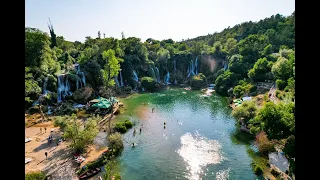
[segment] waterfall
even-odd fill
[[[120,87],[123,87],[124,85],[122,75],[122,71],[120,69]]]
[[[58,76],[57,74],[58,83],[58,87],[57,91],[58,97],[58,102],[60,102],[68,95],[72,95],[72,93],[70,89],[70,82],[66,74],[59,74]],[[76,63],[73,65],[77,76],[78,76],[76,83],[76,88],[78,89],[86,86],[86,80],[84,72],[83,73],[80,69],[80,65]],[[44,90],[46,90],[45,87]]]
[[[114,78],[117,88],[118,87],[119,89],[120,85],[118,79],[115,75]]]
[[[138,76],[135,70],[133,70],[133,77],[134,81],[139,82]]]
[[[194,62],[192,61],[194,60],[191,60],[190,65],[187,72],[188,74],[187,78],[191,76],[191,77],[198,74],[198,58],[197,56]]]
[[[167,84],[171,84],[169,82],[170,78],[170,74],[168,70],[168,73],[165,75],[164,80],[164,84],[169,85]]]
[[[198,57],[196,57],[195,64],[195,75],[199,74],[198,73]]]
[[[225,61],[224,66],[224,70],[227,70],[228,66],[228,65]]]
[[[151,66],[151,73],[153,78],[157,83],[157,79],[153,68]]]
[[[60,102],[66,97],[64,96],[71,95],[72,95],[72,92],[70,90],[70,84],[68,79],[66,75],[65,74],[61,74],[57,76],[58,80],[58,92],[57,90],[58,98],[58,102]]]
[[[46,95],[48,91],[46,89],[48,80],[48,76],[47,76],[44,81],[43,86],[42,92],[43,91],[42,93],[45,95]]]
[[[86,81],[85,77],[84,72],[83,73],[80,69],[80,65],[76,63],[75,65],[74,63],[74,68],[78,77],[80,78],[80,82],[78,78],[76,84],[77,89],[79,89],[79,84],[80,86],[80,88],[86,86]]]
[[[159,69],[156,67],[155,66],[156,72],[157,83],[160,83],[160,76]]]
[[[81,79],[83,83],[83,87],[86,86],[86,81],[85,77],[84,72],[80,72],[81,76]]]
[[[176,78],[176,62],[174,58],[174,64],[173,62],[174,66],[174,72]],[[177,84],[177,80],[175,78],[174,83],[175,84]]]

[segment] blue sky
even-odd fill
[[[50,32],[47,25],[49,16],[56,34],[70,41],[84,41],[86,36],[97,37],[99,29],[102,37],[104,32],[106,37],[110,37],[121,38],[121,32],[123,31],[126,37],[139,37],[143,41],[150,37],[159,40],[171,38],[176,41],[219,32],[228,27],[247,21],[257,21],[278,13],[286,16],[290,15],[295,9],[295,0],[156,0],[58,0],[26,0],[25,9],[26,7],[25,26],[36,28],[46,32]]]

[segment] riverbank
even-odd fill
[[[280,170],[280,169],[273,165],[270,159],[269,155],[275,152],[269,149],[266,156],[266,147],[262,147],[264,152],[264,155],[258,151],[256,152],[252,151],[250,153],[253,160],[253,168],[261,167],[263,176],[269,179],[274,180],[279,178],[288,179],[292,179],[284,172]],[[254,110],[253,105],[256,109],[256,113],[259,113],[260,109],[264,108],[266,103],[270,101],[276,104],[282,101],[276,97],[275,94],[276,90],[272,90],[272,93],[261,94],[251,97],[252,99],[248,101],[254,102],[254,104],[249,105],[245,107],[251,107],[249,109]],[[285,144],[285,139],[276,140],[272,139],[268,140],[268,139],[259,141],[258,133],[253,135],[251,141],[255,141],[255,143],[261,143],[266,146],[268,142],[276,149],[276,153],[282,152]],[[240,127],[241,133],[251,134],[250,130],[247,125],[243,120],[244,118],[248,118],[248,114],[238,115],[244,112],[242,111],[247,111],[248,108],[243,107],[246,109],[240,109],[235,113],[241,126]],[[234,100],[230,106],[232,108],[233,113],[238,109],[236,108]],[[237,106],[242,106],[243,102]],[[249,126],[252,126],[252,122]],[[257,116],[258,114],[253,115]]]
[[[36,113],[34,114],[25,114],[25,138],[29,138],[32,140],[25,143],[25,159],[26,157],[25,172],[27,174],[33,172],[42,172],[50,179],[78,179],[78,175],[75,173],[79,169],[79,165],[75,163],[73,159],[73,152],[71,148],[69,148],[69,143],[66,141],[61,142],[58,146],[55,141],[61,137],[63,133],[59,127],[54,127],[53,122],[54,116],[46,116],[46,120],[42,123],[42,118],[40,114]],[[84,166],[93,162],[100,158],[104,152],[106,152],[108,149],[104,143],[99,142],[98,145],[95,141],[94,144],[87,146],[84,154],[82,155],[85,159],[80,166]],[[106,125],[111,116],[111,113],[102,118],[102,120],[98,122],[100,132],[105,133]],[[80,111],[76,115],[82,115],[77,117],[81,125],[83,124],[83,120],[88,118],[88,114],[79,113]],[[113,107],[112,112],[115,114],[119,112],[119,108],[123,104],[119,102]],[[53,138],[52,144],[48,142],[47,139],[51,134]],[[46,159],[45,152],[47,152],[47,157]],[[85,115],[87,117],[82,117]]]
[[[33,139],[25,144],[25,157],[31,159],[31,161],[25,165],[25,172],[26,174],[31,172],[40,171],[44,172],[47,175],[51,176],[52,179],[60,178],[69,179],[77,179],[75,172],[76,167],[73,163],[71,158],[71,150],[68,146],[68,142],[62,142],[57,147],[55,139],[61,136],[62,132],[61,132],[59,127],[54,127],[51,122],[44,122],[31,127],[25,128],[25,137]],[[52,135],[54,140],[52,143],[48,143],[47,139],[50,134]],[[46,160],[45,152],[49,153]],[[44,128],[48,128],[45,132]],[[41,127],[42,131],[39,131]],[[53,131],[51,134],[51,130]]]

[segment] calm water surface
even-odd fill
[[[170,88],[168,90],[156,93],[139,94],[123,100],[125,106],[128,110],[117,118],[127,118],[136,123],[136,132],[135,136],[132,129],[124,135],[125,148],[118,161],[121,171],[121,176],[126,180],[134,180],[149,179],[156,180],[175,179],[210,180],[214,179],[221,180],[229,179],[236,180],[253,180],[258,178],[253,172],[250,165],[251,159],[247,153],[245,145],[234,142],[232,135],[236,130],[236,121],[231,115],[231,110],[228,106],[226,98],[213,94],[210,98],[201,97],[201,91],[188,91],[181,89]],[[140,127],[142,130],[141,135],[139,131]],[[152,114],[152,108],[154,108],[154,112]],[[133,142],[136,146],[132,147]],[[166,124],[164,128],[164,121]]]

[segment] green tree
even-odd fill
[[[232,55],[229,61],[229,70],[234,73],[238,74],[242,76],[245,76],[246,70],[247,70],[246,66],[247,66],[243,61],[243,56],[242,56],[238,54],[234,54],[236,55]]]
[[[152,77],[142,77],[141,79],[141,83],[142,87],[143,87],[148,90],[153,90],[155,87],[156,82],[155,81]]]
[[[104,180],[121,180],[121,177],[119,172],[119,168],[117,162],[114,160],[109,160],[105,166],[105,169],[106,173],[104,175]]]
[[[252,80],[256,82],[260,82],[270,78],[267,73],[271,71],[272,63],[273,62],[269,62],[266,58],[260,58],[254,65],[252,69],[248,71],[248,77],[252,79]]]
[[[271,71],[276,78],[279,79],[286,81],[291,77],[293,76],[293,66],[291,62],[287,59],[283,57],[279,57],[277,61],[276,61],[272,67]]]
[[[104,67],[104,69],[101,69],[102,76],[106,86],[114,86],[115,84],[113,77],[117,76],[119,72],[120,68],[120,66],[119,62],[123,62],[123,59],[115,57],[115,51],[111,49],[107,50],[109,51],[104,51],[102,54],[102,58],[107,62]]]
[[[292,77],[288,79],[286,88],[284,89],[290,91],[295,92],[295,79]]]
[[[50,47],[52,48],[56,46],[57,46],[56,34],[54,33],[54,29],[52,24],[49,18],[49,23],[51,24],[48,24],[49,29],[51,37],[51,43]]]
[[[39,66],[39,65],[41,61],[42,50],[44,47],[45,46],[49,46],[50,42],[48,34],[47,34],[43,32],[38,29],[34,28],[26,27],[25,30],[25,66],[30,66],[28,67],[35,66]]]
[[[250,35],[246,38],[240,41],[238,44],[240,54],[243,56],[243,61],[252,64],[260,57],[260,54],[264,49],[268,43],[268,42],[267,38],[263,35],[259,35],[255,34],[254,35]]]
[[[277,79],[276,81],[276,85],[279,90],[283,90],[286,86],[287,84],[285,83],[287,82],[280,79]]]
[[[294,158],[295,158],[295,137],[296,136],[292,135],[287,138],[285,146],[283,150],[289,157]]]
[[[207,86],[207,83],[205,75],[201,74],[203,73],[198,73],[200,74],[193,76],[190,80],[190,85],[192,89],[200,89]]]
[[[194,44],[193,42],[192,51],[194,55],[200,55],[201,53],[202,48],[200,43],[199,42],[195,42]]]
[[[225,45],[225,49],[228,54],[234,54],[238,53],[237,40],[233,38],[228,38],[226,43]]]
[[[161,47],[157,52],[157,58],[158,56],[157,61],[157,63],[161,64],[166,66],[167,64],[168,59],[170,59],[170,52],[168,50]]]
[[[272,102],[267,102],[264,107],[260,110],[258,114],[255,118],[255,121],[261,123],[263,131],[265,131],[267,134],[271,139],[279,139],[286,138],[291,135],[295,133],[295,121],[294,110],[295,108],[294,103],[285,104],[281,103],[277,105]]]
[[[123,143],[123,139],[120,133],[116,132],[117,133],[110,134],[108,137],[108,146],[115,156],[119,155],[122,151],[124,147]]]
[[[252,101],[246,101],[242,103],[241,106],[237,106],[232,113],[232,114],[236,119],[240,120],[242,119],[245,124],[246,122],[246,125],[249,121],[250,120],[256,116],[257,112],[258,111],[254,102]]]
[[[98,129],[97,122],[100,118],[96,119],[94,118],[90,118],[86,121],[85,126],[85,128],[81,128],[83,127],[80,122],[76,120],[76,116],[73,116],[69,121],[70,123],[65,127],[64,132],[64,137],[72,142],[70,145],[74,150],[75,152],[79,153],[83,152],[83,151],[85,147],[93,142],[99,131]]]
[[[266,56],[273,53],[273,48],[271,44],[268,44],[263,50],[262,55],[265,56]]]
[[[238,76],[230,71],[228,70],[222,74],[218,76],[215,82],[215,88],[217,92],[223,95],[227,95],[227,91],[232,87],[233,87],[238,79]]]

